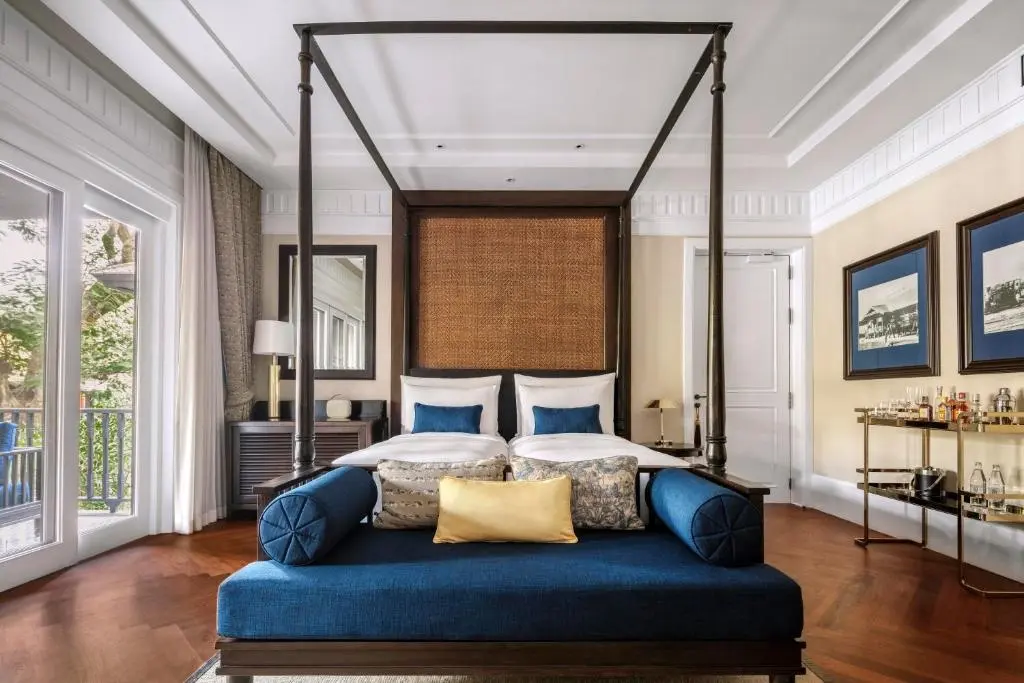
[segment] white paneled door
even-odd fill
[[[773,484],[773,490],[766,502],[790,502],[791,432],[790,387],[790,326],[789,257],[784,255],[730,254],[725,257],[724,298],[727,470],[743,478]],[[707,310],[708,256],[699,253],[695,260],[693,314],[693,351],[690,355],[696,393],[706,394],[707,362]]]

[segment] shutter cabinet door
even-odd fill
[[[238,423],[231,425],[231,455],[232,465],[229,507],[233,510],[256,510],[256,497],[253,491],[253,486],[291,472],[294,443],[294,426],[290,423]],[[328,423],[316,423],[316,447],[317,464],[326,465],[340,456],[371,445],[372,421],[353,421],[342,424]]]
[[[240,430],[235,434],[236,452],[236,472],[233,507],[256,510],[256,497],[253,491],[253,486],[291,471],[294,439],[291,430],[275,432],[252,432]]]

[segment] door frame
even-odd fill
[[[77,228],[82,216],[83,186],[81,181],[41,159],[0,139],[0,162],[22,178],[46,188],[54,199],[48,208],[46,277],[47,283],[43,443],[50,444],[44,451],[42,538],[52,540],[5,557],[0,564],[0,592],[60,569],[78,561],[77,522],[79,411],[81,284],[79,259],[81,231]],[[65,258],[68,253],[75,254],[76,258]]]
[[[135,350],[133,385],[133,459],[132,472],[133,514],[91,531],[79,532],[78,559],[82,560],[162,530],[159,519],[164,508],[168,508],[169,498],[160,494],[164,466],[172,447],[176,323],[176,259],[166,258],[166,254],[175,254],[176,236],[174,212],[154,198],[140,206],[135,206],[87,181],[84,208],[137,228],[140,234],[136,254],[136,295]]]
[[[812,420],[813,390],[811,305],[812,241],[810,237],[778,238],[763,237],[733,238],[725,237],[724,246],[727,251],[770,252],[788,255],[792,272],[790,287],[790,305],[793,310],[793,321],[790,331],[790,386],[793,393],[793,408],[790,412],[790,470],[793,481],[791,504],[806,506],[812,502],[813,450]],[[694,382],[694,370],[697,360],[692,357],[694,346],[694,328],[693,317],[687,314],[693,310],[695,263],[697,254],[709,250],[709,240],[705,237],[685,237],[683,241],[683,268],[684,280],[682,301],[683,343],[682,356],[683,388],[689,392]],[[683,420],[686,425],[692,424],[694,411],[692,394],[688,393],[683,402]]]

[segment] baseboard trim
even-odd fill
[[[965,554],[969,564],[1020,582],[1024,582],[1024,553],[1019,552],[1024,540],[1024,530],[971,520],[967,520],[965,530]],[[831,515],[860,525],[863,521],[863,492],[857,488],[855,483],[815,474],[812,477],[812,495],[808,506]],[[878,496],[870,496],[870,526],[872,531],[888,535],[919,540],[921,528],[920,523],[921,508]],[[927,548],[944,555],[955,558],[957,554],[957,529],[955,516],[932,511],[929,515],[929,536]]]

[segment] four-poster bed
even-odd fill
[[[516,434],[516,396],[512,394],[513,377],[581,378],[614,373],[614,433],[628,438],[630,431],[630,202],[708,69],[713,68],[713,107],[711,136],[708,432],[706,436],[708,469],[700,472],[713,496],[731,496],[758,511],[766,489],[726,475],[722,306],[723,248],[723,72],[729,23],[657,22],[569,22],[416,21],[296,24],[301,43],[297,343],[294,472],[257,488],[264,506],[271,497],[322,476],[329,468],[316,464],[313,414],[312,207],[311,67],[315,65],[392,192],[392,417],[401,411],[402,378],[502,376],[499,410],[500,434],[508,440]],[[385,162],[317,42],[317,36],[405,33],[462,34],[641,34],[706,35],[710,37],[628,189],[596,192],[447,192],[403,190]],[[330,640],[320,636],[255,635],[237,635],[248,628],[226,605],[222,586],[219,621],[221,666],[230,683],[249,683],[251,675],[345,673],[384,674],[500,673],[602,676],[702,673],[765,674],[782,683],[803,672],[799,588],[763,563],[760,514],[755,512],[758,526],[749,561],[768,571],[767,584],[776,584],[761,595],[736,574],[712,572],[713,581],[733,580],[737,584],[714,595],[742,594],[735,618],[700,635],[641,636],[636,635],[593,637],[498,637],[404,638],[384,636]],[[438,328],[452,308],[436,308],[437,299],[453,296],[428,275],[451,246],[442,242],[445,234],[467,228],[459,221],[469,215],[523,222],[539,250],[550,249],[543,229],[592,230],[598,247],[582,270],[594,275],[582,284],[597,334],[582,351],[540,339],[542,349],[521,345],[507,355],[494,354],[482,343],[479,359],[447,352],[437,339],[450,339],[452,329]],[[749,631],[741,600],[752,600],[748,609],[772,612],[764,631]],[[246,588],[246,579],[231,578],[229,595]],[[235,608],[244,611],[254,600],[235,596]],[[486,247],[494,233],[476,232],[474,237]],[[638,627],[635,633],[683,633]],[[660,542],[664,534],[650,534],[646,543]],[[461,302],[458,314],[480,303]],[[401,420],[392,419],[393,433],[401,429]],[[719,605],[709,605],[705,612],[715,614]]]

